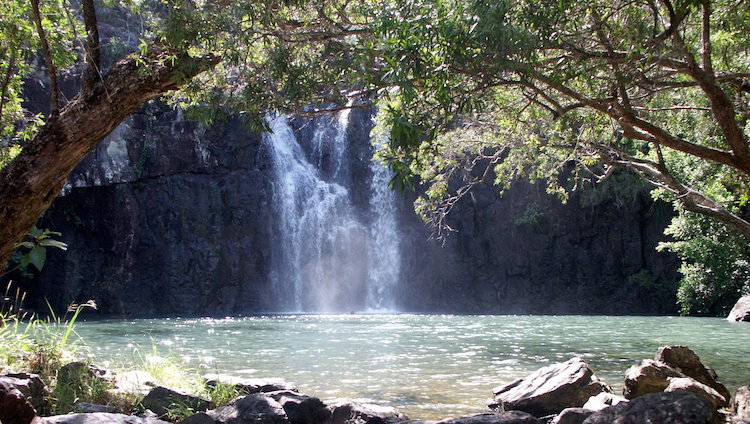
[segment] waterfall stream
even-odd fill
[[[353,167],[357,164],[346,155],[350,146],[346,136],[350,120],[350,111],[342,111],[333,119],[319,119],[311,122],[313,134],[308,147],[295,132],[286,116],[268,119],[272,132],[265,137],[270,149],[275,180],[273,204],[278,216],[277,258],[271,275],[283,311],[327,313],[341,312],[394,311],[393,289],[399,278],[399,246],[394,195],[387,185],[390,176],[388,170],[373,161],[369,167],[369,181],[363,181]],[[365,205],[357,205],[353,197],[354,190],[368,190],[369,202]]]

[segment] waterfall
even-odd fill
[[[369,166],[369,181],[361,181],[361,173],[354,172],[355,162],[346,154],[351,147],[347,139],[350,111],[341,111],[334,120],[320,119],[310,122],[313,133],[308,146],[303,145],[285,115],[268,120],[272,131],[265,139],[271,153],[274,176],[273,206],[278,215],[277,258],[273,263],[272,282],[282,311],[329,313],[394,310],[393,292],[399,277],[399,244],[394,195],[387,185],[390,176],[387,169],[373,162]],[[357,205],[351,194],[364,187],[370,192],[367,205]]]

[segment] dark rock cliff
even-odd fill
[[[69,252],[50,251],[47,266],[37,279],[23,283],[33,307],[45,309],[45,297],[58,310],[71,302],[95,299],[103,313],[139,316],[245,314],[282,310],[289,292],[273,282],[279,255],[278,215],[273,205],[273,178],[268,151],[260,135],[249,132],[239,119],[231,118],[209,127],[183,119],[180,113],[154,102],[126,121],[82,163],[71,178],[69,186],[44,217],[42,225],[63,233]],[[544,193],[543,186],[519,182],[501,198],[495,186],[480,186],[462,200],[451,215],[450,224],[459,231],[450,235],[445,244],[429,240],[430,231],[410,209],[414,194],[401,192],[397,197],[399,243],[401,260],[400,281],[391,293],[399,311],[520,314],[527,313],[661,314],[675,312],[672,283],[677,279],[675,258],[654,250],[670,217],[670,206],[651,202],[646,190],[628,190],[630,195],[573,196],[567,205]],[[369,196],[363,181],[371,177],[369,131],[373,123],[369,111],[354,110],[347,131],[348,146],[344,158],[351,166],[346,183],[354,203],[364,211]],[[297,119],[298,137],[310,140],[313,126]],[[319,160],[321,169],[332,166],[324,154]]]

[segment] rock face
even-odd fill
[[[637,398],[629,402],[624,402],[595,413],[582,422],[586,424],[642,424],[646,423],[673,424],[713,424],[717,417],[716,410],[708,400],[689,392],[679,391],[667,393],[652,393]]]
[[[730,392],[724,385],[717,381],[717,377],[714,371],[703,364],[697,354],[686,346],[666,346],[659,349],[654,360],[662,362],[691,378],[714,389],[725,400],[723,406],[728,402],[731,396]]]
[[[206,126],[186,119],[183,114],[155,101],[126,120],[73,172],[63,196],[58,198],[40,226],[62,232],[68,252],[49,250],[46,267],[36,280],[22,284],[32,308],[46,310],[45,298],[59,311],[73,301],[96,300],[101,313],[134,316],[245,314],[287,310],[289,292],[273,283],[283,269],[281,218],[275,208],[277,193],[270,148],[261,135],[251,132],[239,117],[231,117]],[[414,193],[397,193],[395,203],[400,277],[391,294],[396,311],[488,313],[556,313],[661,314],[675,311],[675,295],[667,288],[678,279],[676,258],[653,250],[671,217],[670,205],[653,202],[637,179],[619,179],[594,190],[573,194],[566,205],[546,193],[542,184],[515,183],[502,198],[496,185],[481,185],[456,205],[447,223],[458,231],[444,243],[428,240],[431,231],[413,212]],[[311,124],[297,120],[294,125],[307,158],[315,158],[316,170],[324,175],[345,162],[347,178],[338,185],[349,190],[357,217],[372,221],[367,215],[373,201],[370,132],[373,125],[371,111],[352,110],[346,130],[347,146],[341,158],[334,158]],[[44,105],[48,98],[41,93],[30,105]],[[115,27],[104,15],[99,23]],[[358,310],[361,305],[347,305],[346,311]]]
[[[583,359],[576,357],[566,362],[542,368],[524,378],[493,390],[496,404],[490,405],[506,411],[513,410],[518,410],[526,412],[538,417],[556,414],[567,408],[582,406],[590,397],[602,392],[611,392],[610,388],[598,379]]]
[[[739,299],[730,312],[726,320],[733,321],[741,321],[750,322],[750,295],[745,295]]]

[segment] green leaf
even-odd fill
[[[35,268],[40,271],[43,267],[46,260],[46,248],[42,246],[38,246],[33,249],[27,254],[28,260]]]
[[[50,239],[46,239],[39,242],[40,247],[41,246],[48,247],[54,247],[58,248],[62,250],[67,250],[67,244],[63,242],[55,240]]]

